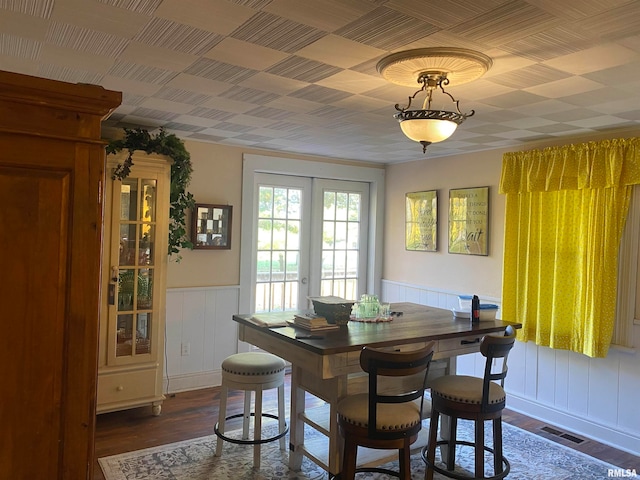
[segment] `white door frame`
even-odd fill
[[[383,248],[384,191],[385,168],[349,165],[250,154],[243,154],[241,232],[247,232],[241,234],[240,255],[240,280],[239,313],[251,313],[252,252],[253,248],[252,240],[254,236],[250,232],[254,230],[253,219],[255,215],[256,202],[254,196],[255,173],[265,173],[366,182],[370,184],[370,196],[368,234],[369,244],[367,259],[367,293],[380,295],[381,287]],[[243,351],[246,347],[241,349],[239,345],[239,351]]]

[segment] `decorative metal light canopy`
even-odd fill
[[[380,60],[377,65],[378,72],[388,81],[403,86],[415,86],[416,82],[422,87],[408,98],[408,104],[404,107],[396,103],[395,108],[399,112],[393,116],[398,119],[403,133],[409,138],[422,144],[424,153],[430,144],[442,141],[450,137],[465,119],[475,114],[474,109],[467,113],[462,113],[459,108],[459,102],[450,94],[445,91],[444,86],[464,84],[480,77],[492,66],[492,60],[485,55],[471,50],[451,47],[423,48],[394,53]],[[441,110],[432,110],[433,93],[438,90],[448,97],[455,106],[455,111]],[[411,109],[411,105],[417,95],[422,93],[426,96],[421,109]]]

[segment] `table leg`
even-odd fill
[[[299,367],[292,365],[291,381],[290,424],[289,468],[294,471],[300,471],[302,462],[304,442],[304,423],[301,418],[305,410],[305,393],[304,389],[300,388],[300,377],[303,373]]]
[[[440,440],[450,440],[450,432],[451,418],[450,416],[441,414],[440,417]],[[449,456],[449,446],[445,444],[440,445],[440,454],[442,462],[447,464]]]

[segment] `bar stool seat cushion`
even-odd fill
[[[376,429],[382,431],[392,431],[405,430],[420,423],[421,419],[420,405],[414,402],[410,402],[399,404],[378,404],[376,423]],[[342,420],[357,427],[368,428],[369,402],[369,397],[368,393],[350,395],[340,402],[337,407],[338,417]]]
[[[467,404],[475,404],[479,405],[482,403],[483,383],[483,378],[460,375],[449,375],[435,379],[431,385],[431,394],[432,398],[438,396],[450,401]],[[498,384],[490,381],[489,388],[488,404],[497,404],[506,402],[506,395],[504,389]]]
[[[258,383],[268,384],[278,380],[284,376],[285,364],[284,360],[272,354],[260,352],[245,352],[231,355],[224,360],[221,366],[224,377],[232,382],[253,384]]]

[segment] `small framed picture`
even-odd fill
[[[196,204],[192,216],[192,241],[194,245],[193,249],[231,249],[232,206],[226,205],[200,204]]]
[[[489,187],[474,187],[476,188],[453,189],[449,190],[449,215],[448,238],[448,252],[457,254],[480,255],[488,256],[489,214]]]
[[[405,241],[405,246],[406,250],[415,251],[437,251],[437,235],[438,201],[436,189],[429,191],[406,193]]]

